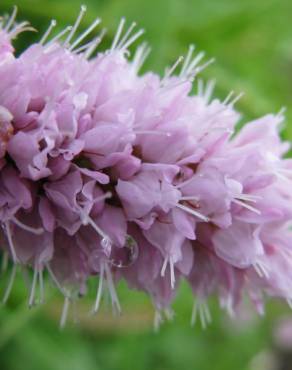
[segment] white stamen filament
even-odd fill
[[[137,73],[141,68],[149,54],[151,50],[151,48],[146,45],[148,44],[144,43],[138,47],[134,56],[132,63],[133,70]]]
[[[117,294],[115,288],[111,272],[109,267],[107,263],[104,263],[105,272],[106,276],[106,279],[109,291],[111,298],[113,309],[116,309],[118,314],[122,313],[121,312],[121,308]]]
[[[204,93],[204,83],[202,79],[198,79],[198,95],[201,97],[203,97]]]
[[[37,31],[32,27],[30,26],[28,22],[23,22],[19,24],[18,24],[11,30],[9,34],[12,39],[16,37],[19,33],[21,33],[25,31]]]
[[[269,270],[267,266],[264,262],[260,261],[256,261],[253,265],[254,268],[258,275],[262,278],[264,277],[265,278],[269,279]]]
[[[196,323],[198,315],[199,315],[200,320],[202,328],[205,329],[212,321],[211,314],[208,306],[206,302],[205,301],[201,301],[197,300],[199,301],[195,301],[193,307],[191,320],[191,324],[193,327]]]
[[[227,298],[223,298],[223,296],[220,300],[220,308],[225,309],[228,314],[230,317],[234,317],[235,313],[234,314],[233,303],[232,296],[230,295],[229,294]]]
[[[210,219],[199,212],[192,209],[183,205],[178,203],[177,205],[176,203],[176,207],[177,207],[194,216],[195,216],[205,222],[209,222],[210,220]]]
[[[68,26],[58,34],[51,40],[47,43],[46,48],[47,52],[48,51],[50,50],[50,46],[51,46],[56,43],[67,33],[72,30],[72,26]]]
[[[253,203],[257,203],[257,201],[262,199],[262,197],[260,196],[255,195],[251,194],[246,194],[243,193],[233,196],[237,199],[248,201]]]
[[[290,309],[292,309],[292,298],[287,298],[286,301]]]
[[[15,21],[17,14],[17,10],[18,12],[17,6],[14,6],[13,9],[12,13],[10,17],[11,18],[9,18],[4,30],[8,33],[11,27]]]
[[[277,118],[283,117],[283,116],[285,113],[287,109],[285,106],[283,106],[276,115]]]
[[[17,258],[15,247],[13,241],[10,227],[10,223],[8,220],[6,223],[5,221],[5,226],[8,242],[12,258],[13,262],[16,263],[17,263],[18,259]]]
[[[119,49],[121,49],[123,46],[125,42],[126,42],[132,31],[136,26],[136,22],[133,22],[122,38],[118,44],[116,48]]]
[[[205,69],[215,62],[215,58],[211,58],[211,59],[207,61],[207,62],[200,66],[196,67],[191,75],[193,78],[198,74],[200,73]]]
[[[109,191],[100,196],[94,197],[96,198],[91,199],[91,201],[95,203],[101,201],[108,199],[112,197],[112,193]],[[87,203],[85,202],[84,202],[81,201],[78,203],[82,205]]]
[[[171,256],[166,256],[163,263],[161,271],[161,276],[164,277],[165,275],[167,265],[169,264],[170,272],[170,278],[171,288],[174,289],[175,287],[175,278],[174,265],[173,260]]]
[[[174,72],[175,70],[182,61],[183,61],[184,57],[182,56],[180,56],[176,61],[170,68],[166,70],[165,74],[161,82],[162,85],[169,79]]]
[[[105,239],[110,239],[107,234],[106,235],[100,227],[99,229],[99,227],[85,211],[80,207],[78,207],[78,210],[80,213],[81,218],[83,225],[87,225],[88,224],[92,226],[95,231],[96,231],[98,235]]]
[[[29,304],[28,302],[30,309],[35,303],[35,293],[37,281],[38,273],[38,271],[35,267],[34,269],[33,278],[32,282],[31,287],[29,298]]]
[[[63,329],[65,327],[68,315],[69,308],[70,304],[70,300],[69,296],[65,295],[63,308],[62,311],[60,322],[60,328]]]
[[[59,290],[65,297],[66,293],[61,285],[58,280],[50,266],[48,262],[47,264],[45,264],[46,267],[53,282]]]
[[[39,303],[42,304],[44,303],[45,295],[43,275],[43,269],[39,269],[39,275],[38,273],[39,277]]]
[[[156,310],[154,316],[154,331],[157,333],[158,332],[160,327],[163,322],[163,320],[162,315],[160,310]]]
[[[101,19],[99,18],[97,18],[80,36],[72,44],[69,49],[70,51],[74,50],[74,48],[78,46],[89,34],[101,23]]]
[[[122,17],[115,35],[113,42],[112,41],[111,51],[115,50],[116,47],[118,43],[122,33],[125,23],[125,19],[126,18]]]
[[[106,29],[102,29],[102,30],[99,35],[88,49],[84,55],[85,59],[89,59],[94,52],[95,50],[102,41],[107,31]]]
[[[198,87],[200,91],[199,94],[203,98],[206,103],[209,103],[210,100],[214,90],[215,84],[215,80],[211,80],[207,82],[205,89],[205,92],[204,90],[204,86],[203,81],[201,87],[202,88]],[[199,79],[198,84],[203,80]]]
[[[64,47],[66,47],[70,45],[70,42],[77,30],[85,13],[87,9],[88,8],[84,5],[82,5],[80,9],[80,12],[75,22],[75,23],[72,28],[71,31],[68,36],[64,43]]]
[[[11,221],[19,227],[26,231],[27,231],[36,235],[40,235],[44,233],[44,229],[42,227],[38,228],[34,228],[24,224],[15,217],[12,217]]]
[[[205,52],[199,52],[196,57],[192,60],[186,68],[184,73],[183,77],[187,77],[191,75],[193,75],[194,69],[197,68],[198,63],[204,58],[205,54]]]
[[[122,45],[122,47],[120,47],[120,50],[124,50],[128,49],[130,45],[134,43],[139,37],[145,33],[145,31],[146,30],[142,29],[140,30],[131,37],[127,42]]]
[[[72,49],[72,53],[73,52],[76,54],[78,54],[84,51],[84,50],[88,50],[96,41],[96,39],[95,39],[91,41],[86,44],[83,45],[73,51]]]
[[[244,95],[244,92],[242,92],[238,94],[228,105],[229,107],[233,107]]]
[[[190,45],[189,48],[187,55],[185,59],[179,76],[181,77],[185,76],[185,72],[191,60],[193,53],[195,49],[195,45]]]
[[[238,199],[233,199],[232,202],[241,206],[259,215],[261,215],[261,212],[257,209],[255,207],[251,206],[243,201],[242,201]]]
[[[230,91],[222,103],[224,105],[228,105],[228,104],[230,100],[234,94],[234,91]]]
[[[96,298],[93,311],[95,313],[97,313],[99,309],[103,290],[104,271],[104,265],[102,262],[100,265],[100,270],[99,281]]]
[[[8,300],[11,293],[12,289],[14,283],[17,270],[17,265],[15,264],[13,264],[11,272],[7,286],[2,300],[2,303],[5,304]]]
[[[47,30],[42,37],[39,43],[42,45],[44,45],[50,34],[53,29],[56,25],[57,23],[55,19],[54,19],[52,20],[51,20],[50,24]]]

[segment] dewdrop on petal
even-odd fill
[[[283,157],[290,147],[279,138],[279,128],[283,121],[283,110],[275,115],[269,114],[245,125],[239,132],[234,133],[239,117],[233,106],[242,95],[232,92],[222,101],[212,98],[214,82],[205,83],[196,76],[214,60],[204,61],[204,53],[194,54],[195,47],[191,45],[185,57],[179,57],[165,72],[162,78],[154,73],[138,74],[151,49],[143,42],[131,56],[129,50],[144,32],[122,18],[109,50],[103,52],[98,47],[106,30],[96,31],[102,21],[98,18],[80,35],[78,29],[87,10],[83,5],[75,23],[55,33],[56,20],[52,20],[39,42],[32,45],[19,56],[15,56],[12,41],[17,34],[31,28],[27,22],[15,23],[16,7],[10,17],[1,18],[0,42],[0,200],[1,244],[4,270],[9,255],[12,267],[7,273],[7,284],[2,300],[7,302],[20,268],[32,270],[28,301],[30,307],[45,301],[44,274],[48,276],[65,299],[60,325],[65,326],[71,303],[86,294],[89,277],[96,280],[96,296],[91,310],[98,313],[106,289],[116,313],[122,311],[115,284],[124,279],[130,287],[147,293],[155,308],[155,327],[172,316],[171,305],[182,280],[186,280],[192,289],[195,302],[192,315],[192,324],[199,319],[204,328],[212,321],[207,298],[217,295],[220,307],[235,317],[243,295],[247,295],[259,313],[263,313],[265,297],[270,296],[292,301],[292,232],[292,161]],[[191,95],[193,84],[198,86],[197,94]]]

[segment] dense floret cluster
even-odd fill
[[[75,297],[86,294],[88,277],[98,275],[99,281],[94,311],[98,310],[103,291],[107,287],[115,310],[121,310],[114,283],[124,278],[129,286],[147,292],[157,309],[157,320],[170,306],[181,279],[187,280],[197,300],[193,318],[198,314],[204,326],[211,318],[206,302],[210,295],[217,294],[221,306],[231,314],[235,312],[243,294],[248,295],[258,311],[262,312],[265,295],[280,297],[289,301],[292,297],[292,233],[290,229],[292,217],[292,161],[282,158],[290,146],[279,138],[279,128],[284,114],[268,115],[245,125],[238,133],[234,133],[239,117],[233,106],[237,98],[229,96],[223,102],[211,98],[212,84],[203,85],[200,81],[197,95],[191,95],[193,80],[206,65],[199,65],[204,54],[193,57],[192,46],[183,62],[181,58],[161,78],[154,73],[137,74],[148,52],[146,45],[139,46],[133,59],[128,58],[128,48],[143,32],[132,33],[134,24],[123,34],[124,19],[120,24],[111,48],[104,52],[95,52],[102,35],[82,46],[83,41],[100,21],[96,21],[76,39],[75,34],[85,9],[83,7],[75,25],[50,39],[54,21],[40,42],[32,45],[19,56],[15,56],[11,41],[18,33],[29,27],[27,23],[14,24],[14,15],[2,21],[0,35],[0,210],[2,249],[14,261],[13,273],[3,300],[7,300],[17,266],[30,266],[34,271],[29,300],[30,306],[36,302],[36,286],[40,284],[42,302],[43,270],[47,271],[66,298],[62,320],[64,324],[69,303]],[[173,75],[181,62],[180,75]]]

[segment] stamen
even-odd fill
[[[163,265],[161,271],[161,276],[164,277],[165,275],[167,265],[169,264],[170,270],[170,278],[171,288],[174,289],[175,287],[175,278],[174,265],[173,260],[171,256],[166,256],[164,260]]]
[[[171,288],[174,289],[175,287],[175,278],[174,265],[173,260],[171,257],[169,260],[170,272],[170,276]]]
[[[169,261],[169,256],[166,256],[164,260],[163,265],[161,271],[161,276],[164,277],[165,275],[166,268]]]
[[[144,43],[138,47],[135,54],[132,62],[132,66],[135,72],[138,73],[138,72],[141,68],[149,54],[151,50],[151,48],[147,46],[147,43]]]
[[[70,42],[78,28],[84,15],[87,10],[87,7],[84,5],[82,5],[80,11],[80,12],[77,18],[75,23],[72,28],[70,33],[64,43],[64,47],[66,47],[70,45]]]
[[[18,9],[16,5],[15,7],[14,5],[12,13],[4,29],[4,31],[9,32],[9,31],[11,27],[15,21],[17,14]]]
[[[237,195],[236,194],[235,198],[242,200],[248,201],[253,203],[257,203],[258,200],[262,200],[262,197],[261,196],[250,194],[246,194],[242,193]]]
[[[101,23],[101,19],[99,18],[98,18],[82,33],[70,47],[69,50],[71,51],[83,41],[97,26],[98,25]]]
[[[228,105],[229,102],[233,95],[234,95],[234,91],[230,91],[229,93],[222,103],[224,105]]]
[[[198,95],[201,97],[203,97],[204,93],[204,83],[202,79],[198,79]]]
[[[196,57],[192,60],[186,68],[184,73],[183,77],[188,77],[193,74],[194,69],[197,68],[198,63],[205,57],[205,52],[199,52]]]
[[[214,79],[213,80],[209,80],[206,85],[205,92],[203,88],[202,93],[202,95],[201,95],[206,103],[208,103],[210,100],[214,90],[215,84],[216,83]]]
[[[17,270],[17,265],[15,264],[13,264],[10,276],[7,287],[6,288],[2,301],[3,304],[5,304],[8,300],[11,293],[12,289],[14,283]]]
[[[84,55],[85,59],[89,59],[97,47],[101,42],[102,41],[104,36],[106,33],[106,29],[103,29],[100,34],[95,40],[92,44],[88,49]]]
[[[233,305],[232,296],[230,295],[227,296],[229,297],[220,299],[220,308],[225,309],[228,315],[233,318],[235,314],[234,312]]]
[[[113,309],[115,309],[119,315],[121,312],[121,308],[117,294],[115,288],[111,272],[109,267],[107,263],[104,263],[105,272],[106,276],[107,286],[108,284],[109,291],[111,298]]]
[[[228,105],[229,107],[233,107],[241,98],[242,97],[244,96],[244,92],[242,92],[238,94]]]
[[[182,56],[180,56],[176,61],[170,68],[166,70],[165,74],[161,82],[162,85],[169,79],[175,70],[182,61],[183,61],[184,57]]]
[[[104,271],[104,265],[102,262],[100,265],[100,272],[99,281],[96,298],[94,307],[93,312],[96,313],[98,312],[100,304],[102,294],[103,290]]]
[[[122,17],[120,22],[116,33],[114,39],[112,43],[111,50],[111,51],[115,50],[116,47],[118,43],[122,33],[125,23],[125,19],[126,18]]]
[[[195,216],[205,222],[209,222],[210,220],[210,219],[199,212],[187,207],[183,205],[178,203],[177,205],[176,203],[176,207],[177,207]]]
[[[63,329],[65,327],[68,315],[69,308],[70,304],[70,299],[68,295],[65,295],[63,309],[62,308],[62,313],[60,321],[60,329]]]
[[[120,49],[120,50],[124,50],[128,49],[130,45],[134,43],[139,37],[145,33],[145,31],[146,30],[142,29],[140,30],[136,33],[123,45],[122,46]]]
[[[154,324],[153,322],[154,327],[154,331],[157,333],[159,331],[160,327],[163,322],[163,320],[162,315],[160,310],[156,310],[154,316]]]
[[[85,211],[80,207],[78,207],[78,211],[80,212],[81,220],[84,226],[85,225],[90,224],[97,233],[100,236],[104,239],[110,240],[110,238],[104,233],[102,229],[99,228],[99,227]]]
[[[194,326],[196,323],[198,315],[199,315],[200,320],[202,328],[205,329],[206,329],[207,325],[211,323],[212,320],[209,308],[206,302],[198,300],[194,302],[192,313],[191,322],[191,326]]]
[[[185,73],[187,68],[190,63],[193,53],[195,49],[195,45],[190,45],[189,48],[187,55],[184,62],[179,76],[181,77],[185,76]]]
[[[46,263],[45,265],[53,282],[62,294],[65,296],[66,294],[65,290],[63,288],[59,282],[53,271],[50,266],[49,263]]]
[[[277,118],[283,117],[283,116],[286,112],[287,108],[284,106],[283,106],[276,115]]]
[[[72,30],[72,26],[68,26],[58,34],[51,40],[50,39],[50,43],[49,41],[46,46],[46,50],[48,51],[50,50],[50,46],[51,46],[56,43],[67,33]]]
[[[37,280],[38,274],[38,270],[35,268],[34,267],[33,280],[31,286],[30,294],[29,299],[29,308],[31,308],[35,303],[35,293]]]
[[[204,69],[205,69],[215,62],[216,59],[215,58],[211,58],[211,59],[207,61],[207,62],[202,65],[197,67],[192,74],[193,79],[197,74],[201,73]]]
[[[39,294],[40,294],[39,303],[42,304],[44,303],[44,296],[45,298],[44,290],[45,292],[44,288],[43,271],[43,269],[39,269],[39,289],[40,287]]]
[[[260,261],[256,261],[253,265],[254,268],[257,273],[261,278],[265,278],[269,279],[269,270],[267,266],[264,262]]]
[[[112,197],[112,193],[109,191],[107,191],[107,192],[100,196],[98,196],[92,199],[92,202],[96,203],[100,201],[102,201],[108,199]],[[86,204],[86,202],[80,201],[79,204],[84,205]]]
[[[17,263],[18,261],[17,257],[16,252],[13,241],[10,226],[10,222],[8,221],[6,222],[5,223],[5,228],[7,236],[9,246],[12,259],[14,263]]]
[[[232,202],[241,206],[259,215],[261,215],[261,211],[260,211],[254,207],[238,199],[232,199]]]
[[[15,217],[12,217],[11,221],[19,227],[26,231],[27,231],[36,235],[40,235],[44,233],[44,229],[42,227],[38,228],[34,228],[24,224]]]
[[[191,78],[186,79],[182,79],[178,81],[174,82],[174,81],[169,82],[167,85],[161,86],[161,89],[159,93],[161,93],[161,94],[172,89],[182,85],[186,83],[192,83],[194,79],[190,77]]]
[[[166,318],[166,319],[170,321],[173,320],[174,316],[174,311],[170,308],[165,308],[163,311]]]
[[[129,36],[134,28],[135,28],[137,24],[135,23],[137,22],[133,22],[127,31],[122,38],[118,44],[116,48],[119,49],[121,49]]]
[[[35,28],[31,27],[28,22],[23,22],[17,25],[10,31],[9,35],[11,39],[13,39],[19,34],[26,31],[30,31],[37,32]]]
[[[53,29],[56,25],[57,23],[55,19],[54,19],[52,20],[51,20],[50,24],[47,30],[42,37],[39,43],[42,45],[44,45],[48,37]]]

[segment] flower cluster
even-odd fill
[[[128,48],[144,31],[133,32],[134,24],[124,33],[125,19],[121,21],[110,50],[95,52],[102,38],[103,32],[88,43],[82,43],[99,23],[99,18],[81,35],[75,36],[85,10],[83,6],[75,24],[53,37],[49,36],[56,22],[52,23],[40,42],[33,44],[19,56],[15,56],[11,39],[30,26],[26,22],[15,25],[15,11],[10,18],[2,18],[0,33],[0,210],[2,248],[12,259],[14,268],[3,301],[8,299],[17,266],[29,266],[34,270],[29,301],[30,305],[43,300],[43,273],[45,269],[66,298],[62,318],[64,324],[70,300],[86,293],[88,277],[99,276],[94,312],[98,310],[105,286],[109,291],[113,307],[119,312],[120,306],[114,284],[123,278],[130,287],[144,291],[150,296],[157,310],[157,324],[163,312],[167,314],[181,278],[188,282],[196,298],[192,319],[198,314],[204,326],[211,320],[206,300],[212,294],[218,295],[221,307],[234,315],[244,293],[248,295],[258,311],[263,312],[264,295],[292,300],[292,233],[290,229],[292,217],[292,161],[282,158],[290,146],[279,138],[279,129],[284,113],[270,114],[247,124],[237,134],[234,130],[240,115],[232,108],[239,97],[228,96],[223,102],[211,98],[213,84],[198,82],[198,94],[190,95],[195,77],[209,62],[201,64],[203,53],[194,56],[192,45],[186,56],[167,69],[163,78],[150,72],[140,76],[138,72],[149,50],[144,44],[138,47],[133,58],[129,59]],[[36,285],[41,287],[40,297],[36,297]]]

